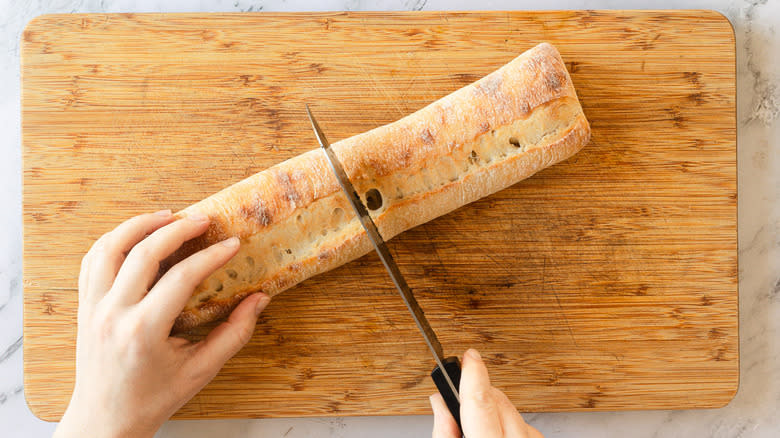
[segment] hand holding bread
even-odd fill
[[[169,335],[175,320],[196,285],[234,256],[239,249],[238,239],[231,238],[202,250],[175,265],[155,283],[158,263],[184,242],[203,233],[209,225],[208,217],[193,215],[184,220],[176,220],[168,210],[131,218],[100,238],[83,258],[79,278],[79,300],[75,387],[68,408],[55,433],[54,437],[152,437],[161,425],[215,376],[222,367],[251,337],[259,314],[270,299],[261,293],[249,296],[233,311],[229,319],[216,328],[202,341],[195,343]]]

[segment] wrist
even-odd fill
[[[71,400],[70,404],[53,434],[53,438],[81,438],[87,436],[97,438],[153,438],[157,428],[150,428],[146,430],[138,424],[130,425],[120,419],[112,419],[96,409],[81,409]]]

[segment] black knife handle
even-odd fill
[[[448,384],[444,375],[437,365],[432,372],[431,376],[439,392],[442,396],[450,412],[454,418],[460,430],[462,431],[460,413],[460,403]],[[459,387],[461,376],[461,365],[458,357],[452,356],[444,359],[442,362],[453,384],[459,391]]]

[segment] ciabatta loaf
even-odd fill
[[[487,76],[395,122],[332,144],[333,148],[385,239],[505,188],[577,152],[589,141],[590,129],[562,59],[551,44],[540,44]],[[244,297],[258,290],[273,296],[314,275],[333,269],[370,251],[371,246],[321,150],[312,150],[255,174],[177,213],[180,218],[197,211],[210,216],[212,225],[204,235],[186,244],[162,265],[163,270],[197,250],[231,236],[240,237],[242,244],[237,256],[199,285],[175,324],[174,331],[182,331],[227,315]]]

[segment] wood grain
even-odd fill
[[[80,258],[97,237],[131,215],[163,208],[181,208],[270,165],[317,147],[304,113],[304,102],[312,103],[330,139],[338,140],[395,120],[487,74],[542,40],[555,44],[564,57],[593,130],[592,142],[573,158],[501,192],[399,236],[390,245],[448,354],[461,354],[467,347],[478,347],[489,364],[494,384],[506,392],[521,411],[714,408],[729,402],[738,386],[737,226],[734,35],[726,18],[708,11],[556,11],[550,12],[51,15],[34,19],[24,31],[22,45],[22,93],[24,256],[24,358],[26,398],[36,416],[53,421],[63,413],[73,384],[77,297],[76,282]],[[262,317],[251,342],[175,418],[427,414],[432,359],[376,256],[371,255],[317,277],[275,298]]]

